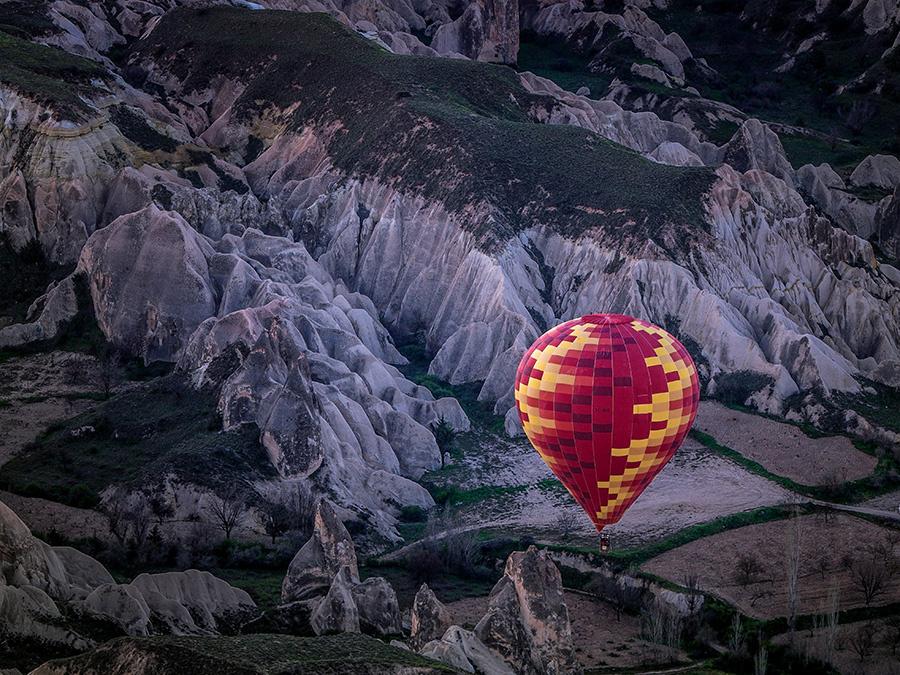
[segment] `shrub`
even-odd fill
[[[742,370],[729,373],[719,374],[715,379],[715,396],[725,404],[736,405],[743,405],[752,394],[775,383],[771,376],[748,370]]]
[[[399,518],[401,522],[411,523],[416,522],[425,522],[427,519],[427,511],[421,507],[413,505],[403,506],[400,512]]]

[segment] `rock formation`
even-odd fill
[[[448,610],[436,597],[427,584],[422,584],[415,597],[411,613],[410,644],[414,649],[419,649],[432,640],[440,639],[452,624],[452,618]]]
[[[330,504],[323,499],[317,506],[312,536],[297,553],[292,560],[282,585],[282,601],[286,603],[310,598],[324,594],[332,584],[332,580],[339,571],[346,569],[349,580],[356,584],[360,581],[354,544],[348,532]]]
[[[274,626],[284,631],[304,634],[311,632],[317,635],[345,632],[364,632],[377,636],[389,636],[399,634],[402,630],[399,605],[396,594],[390,584],[379,576],[360,581],[354,542],[330,504],[323,499],[317,506],[313,534],[293,558],[282,585],[282,605],[251,627],[254,630],[265,630]]]
[[[516,673],[529,671],[515,669],[489,648],[471,631],[466,630],[458,626],[451,626],[440,639],[431,641],[424,645],[420,653],[424,656],[440,661],[463,672],[487,675],[512,675]]]
[[[519,673],[573,673],[579,670],[575,657],[568,612],[563,596],[561,575],[545,551],[539,551],[533,546],[526,551],[512,553],[507,561],[503,578],[492,589],[487,613],[476,626],[474,633],[484,644],[496,651]]]
[[[519,43],[519,16],[517,0],[475,0],[467,4],[461,15],[453,21],[439,26],[435,32],[430,46],[440,54],[461,54],[469,58],[481,61],[511,64],[516,63]]]
[[[90,616],[129,635],[142,636],[150,634],[197,635],[215,635],[223,631],[233,631],[256,612],[255,604],[246,592],[233,587],[209,573],[192,570],[159,574],[141,574],[129,584],[118,584],[98,561],[69,547],[51,547],[33,536],[21,520],[0,501],[0,616],[3,620],[0,631],[8,641],[24,640],[81,651],[94,645],[94,641],[79,626],[78,616]]]

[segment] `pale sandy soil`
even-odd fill
[[[628,668],[665,662],[658,647],[640,639],[640,618],[623,614],[620,620],[616,619],[615,613],[608,604],[590,597],[566,591],[565,598],[570,616],[576,653],[580,663],[586,668],[607,667]],[[487,595],[458,600],[447,605],[453,615],[454,622],[471,630],[486,612],[488,601]]]
[[[708,450],[689,438],[675,456],[632,506],[619,523],[607,529],[616,545],[633,545],[670,535],[687,526],[761,506],[791,502],[792,494],[779,486],[751,473]],[[523,491],[500,493],[463,510],[463,518],[467,523],[516,529],[550,543],[593,546],[596,541],[596,532],[592,524],[568,493],[555,483],[548,487],[537,483],[553,476],[541,459],[524,441],[486,446],[479,458],[463,461],[476,463],[474,470],[467,474],[467,488],[483,485],[527,485]],[[574,516],[577,530],[567,538],[560,536],[558,520],[564,514]],[[494,471],[480,470],[480,465],[497,467]]]
[[[900,644],[896,650],[892,650],[892,644],[897,645],[900,640],[900,632],[897,627],[882,619],[876,619],[870,623],[874,628],[874,648],[863,663],[854,648],[853,644],[859,631],[868,624],[864,621],[838,625],[836,633],[835,649],[828,660],[842,675],[900,675]],[[825,630],[810,630],[800,631],[794,638],[798,650],[822,660],[828,652],[824,645]],[[775,637],[774,641],[779,644],[788,644],[788,636],[784,634]]]
[[[69,539],[77,539],[95,537],[100,540],[109,542],[113,540],[106,517],[97,511],[77,508],[39,498],[24,497],[0,490],[0,500],[16,513],[19,517],[36,535],[43,536],[53,530]]]
[[[757,462],[773,473],[784,476],[804,485],[822,485],[835,478],[842,482],[869,476],[876,467],[877,459],[855,448],[849,439],[843,436],[811,438],[798,427],[759,416],[733,410],[713,401],[702,401],[693,427],[708,434],[718,442]]]
[[[641,569],[679,583],[688,573],[699,574],[699,586],[736,605],[749,615],[760,618],[769,618],[787,615],[787,557],[791,524],[787,519],[735,529],[701,539],[662,554],[643,565]],[[867,545],[883,543],[888,535],[898,532],[850,515],[832,516],[827,523],[820,514],[800,517],[801,560],[799,588],[799,613],[804,614],[821,612],[832,586],[837,589],[841,609],[864,606],[862,593],[852,580],[845,566],[845,559],[857,560]],[[762,568],[755,581],[744,587],[736,580],[739,557],[749,554],[758,560]],[[885,584],[885,591],[874,600],[873,606],[900,601],[900,573],[894,573]],[[900,544],[894,548],[895,564],[900,564]],[[827,562],[824,576],[817,566],[820,560]]]

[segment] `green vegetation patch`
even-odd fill
[[[564,89],[575,93],[581,86],[586,86],[590,89],[592,98],[600,98],[605,94],[613,78],[607,74],[597,74],[590,70],[590,57],[576,52],[568,46],[557,41],[550,41],[523,32],[518,53],[517,70],[528,71],[552,81]]]
[[[60,112],[84,113],[91,108],[79,96],[90,89],[90,79],[106,76],[106,72],[100,64],[68,53],[58,49],[33,43],[0,30],[0,82],[39,102],[52,105]]]
[[[768,11],[766,3],[748,3],[735,0],[672,0],[664,10],[651,8],[647,13],[667,31],[676,31],[690,46],[695,58],[704,58],[720,77],[688,76],[703,96],[734,105],[754,117],[812,129],[833,140],[804,136],[781,136],[787,153],[795,169],[804,164],[827,162],[840,168],[852,166],[868,154],[880,151],[900,152],[900,68],[889,59],[881,61],[893,38],[889,30],[877,35],[865,35],[860,6],[850,11],[844,3],[833,3],[811,20],[807,1],[795,0],[780,3],[777,12]],[[802,41],[826,28],[825,39],[795,58],[795,66],[783,73],[776,72],[788,53],[793,53]],[[878,93],[874,89],[876,80],[885,82]]]
[[[715,177],[709,168],[675,167],[657,164],[581,128],[537,123],[535,118],[556,104],[552,99],[526,92],[512,68],[470,61],[394,55],[324,15],[271,11],[247,12],[229,7],[195,11],[176,10],[167,14],[155,30],[137,45],[130,62],[136,66],[145,58],[161,64],[184,83],[184,90],[206,89],[217,75],[248,78],[250,84],[235,104],[235,113],[251,119],[267,111],[290,115],[294,128],[320,128],[336,167],[358,177],[376,177],[408,191],[442,201],[452,211],[469,213],[484,206],[490,217],[464,219],[484,250],[497,250],[519,231],[532,225],[547,225],[565,236],[577,237],[589,232],[640,246],[650,237],[666,248],[682,249],[707,231],[702,203]]]
[[[190,664],[188,671],[194,675],[292,674],[297,675],[311,673],[322,675],[376,672],[378,667],[401,666],[412,668],[428,668],[435,672],[455,672],[452,668],[399,648],[392,647],[372,637],[350,633],[312,638],[270,634],[263,634],[229,637],[185,637],[121,638],[107,643],[86,655],[55,663],[81,672],[89,669],[102,672],[116,662],[116,654],[134,651],[149,658],[160,667],[159,672],[174,672]]]
[[[0,31],[19,37],[27,39],[59,31],[49,16],[47,4],[34,2],[34,0],[6,0],[0,4]]]
[[[3,467],[1,485],[9,491],[84,507],[95,506],[103,489],[114,484],[140,485],[159,481],[169,474],[215,489],[223,489],[255,478],[275,476],[275,472],[258,442],[258,430],[252,427],[223,433],[212,393],[192,389],[181,374],[172,374],[140,385],[99,404],[91,410],[50,428]]]
[[[47,261],[38,242],[34,240],[21,251],[15,253],[4,234],[0,234],[0,269],[4,269],[4,291],[0,296],[0,320],[10,323],[22,323],[25,319],[27,310],[33,301],[43,294],[50,283],[62,279],[72,269],[54,266]]]

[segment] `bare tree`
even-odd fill
[[[822,581],[824,581],[827,573],[831,570],[831,557],[829,549],[820,543],[816,552],[813,562],[813,569],[818,572]]]
[[[745,587],[753,583],[763,570],[762,564],[756,557],[749,553],[743,553],[738,557],[735,575],[735,580],[740,586]]]
[[[142,493],[135,493],[129,501],[129,506],[125,514],[125,518],[128,524],[131,536],[137,549],[140,549],[144,543],[151,524],[151,511],[146,496]]]
[[[288,531],[298,531],[302,536],[307,536],[312,533],[317,504],[317,499],[307,483],[299,482],[294,482],[286,492],[282,493],[275,502],[285,507],[289,521]]]
[[[174,507],[166,498],[165,493],[158,493],[151,495],[148,499],[148,503],[152,514],[158,525],[161,525],[165,520],[173,517],[175,513]]]
[[[128,523],[125,517],[125,514],[128,507],[127,500],[127,495],[123,489],[117,487],[112,489],[107,497],[102,504],[101,509],[107,518],[109,529],[121,546],[124,546],[128,533]]]
[[[850,568],[850,576],[853,586],[862,594],[864,602],[867,607],[879,596],[883,593],[891,575],[890,569],[880,557],[867,555],[863,558],[855,561]]]
[[[641,613],[642,634],[647,641],[666,647],[670,656],[681,646],[682,618],[676,610],[655,596],[651,596],[650,600],[646,602]]]
[[[789,635],[792,641],[795,628],[799,602],[799,586],[802,551],[802,540],[801,523],[799,514],[795,511],[788,524],[788,536],[786,556],[786,585]]]
[[[697,612],[701,605],[703,596],[700,590],[700,578],[698,574],[694,573],[689,573],[684,576],[683,583],[688,592],[686,595],[687,609],[689,615],[693,615]]]
[[[861,664],[866,664],[871,657],[875,647],[875,640],[876,626],[871,622],[867,622],[851,633],[848,639],[848,643],[851,651],[855,654]]]
[[[291,521],[290,512],[285,505],[276,503],[277,504],[266,504],[261,510],[262,521],[266,534],[271,537],[271,544],[275,544],[276,538],[284,534],[290,529]]]
[[[754,675],[766,675],[768,664],[768,656],[766,647],[761,641],[757,653],[754,657]]]
[[[579,519],[577,513],[572,510],[565,510],[557,517],[554,523],[554,529],[558,532],[561,539],[565,541],[571,538],[571,536],[577,532],[579,524]]]
[[[614,576],[609,576],[597,574],[587,585],[587,590],[601,597],[611,605],[616,614],[616,620],[621,621],[622,612],[636,612],[642,608],[641,601],[644,591],[638,587],[624,583]]]
[[[105,343],[94,349],[92,353],[96,361],[94,365],[87,370],[87,374],[94,386],[102,392],[104,399],[108,399],[116,386],[121,383],[124,378],[122,356],[120,351],[109,343]]]
[[[839,619],[839,607],[840,607],[838,586],[835,584],[830,589],[827,602],[827,607],[823,629],[822,651],[821,660],[826,663],[830,663],[832,661],[836,647]]]
[[[213,520],[213,524],[224,533],[225,539],[230,539],[233,531],[242,525],[246,517],[248,508],[246,491],[238,489],[231,489],[223,496],[214,495],[210,500],[207,509]]]
[[[101,508],[107,518],[109,529],[120,545],[124,546],[129,539],[133,540],[139,548],[143,543],[150,525],[150,509],[146,496],[142,493],[129,494],[122,487],[115,487],[110,491]]]
[[[744,653],[745,645],[745,636],[740,614],[738,611],[733,614],[729,636],[729,651],[734,655],[739,656]]]

